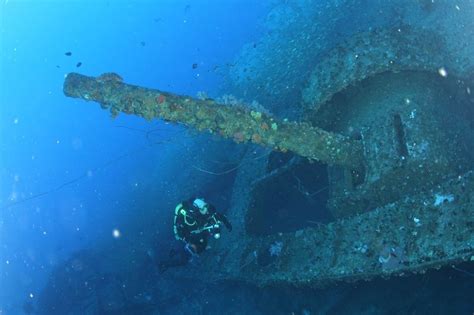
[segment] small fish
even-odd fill
[[[82,62],[78,62],[76,65],[76,67],[80,67],[82,64]]]
[[[197,63],[193,63],[192,65],[192,69],[195,69],[199,66],[198,65]]]
[[[146,44],[146,42],[145,41],[141,41],[140,43],[142,47],[143,45],[143,48]]]
[[[72,52],[68,51],[66,52],[65,53],[66,56],[71,56],[72,54]]]

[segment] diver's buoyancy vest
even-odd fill
[[[177,219],[179,215],[183,215],[184,224],[188,225],[189,226],[193,226],[197,224],[197,222],[193,217],[189,216],[185,208],[184,208],[182,203],[181,203],[177,205],[175,209],[174,224],[173,228],[175,237],[178,240],[183,240],[183,238],[179,236],[178,230],[177,227]]]
[[[216,218],[216,213],[211,214],[208,219],[204,227],[199,227],[198,220],[191,215],[189,215],[187,210],[184,207],[182,203],[181,203],[176,206],[175,210],[174,223],[173,229],[176,240],[184,240],[184,238],[179,235],[177,224],[178,224],[177,220],[180,215],[183,217],[183,221],[186,226],[195,228],[195,230],[191,230],[191,233],[199,233],[203,232],[207,228],[209,228],[209,225],[221,224],[222,222]],[[212,220],[215,222],[210,222]]]

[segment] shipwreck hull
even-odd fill
[[[245,178],[234,193],[234,204],[241,204],[230,210],[233,221],[246,227],[239,232],[230,235],[203,257],[203,265],[191,268],[186,276],[211,280],[240,280],[261,286],[274,285],[320,286],[339,281],[346,282],[415,273],[462,262],[474,260],[474,159],[473,112],[468,73],[453,72],[447,77],[439,74],[436,67],[441,63],[423,64],[419,58],[412,67],[409,60],[391,63],[375,71],[355,71],[361,75],[348,81],[341,79],[339,89],[316,107],[308,109],[305,119],[318,127],[362,143],[364,150],[364,167],[356,170],[338,165],[302,165],[307,162],[290,157],[279,167],[271,169],[269,161],[262,161],[258,171],[242,169],[239,175]],[[292,202],[283,206],[290,215],[280,217],[280,205],[274,202],[280,198],[280,204],[286,199]],[[289,219],[300,215],[303,226],[290,226]],[[325,200],[325,205],[313,204],[314,199]],[[324,212],[332,214],[332,218],[317,216]],[[302,212],[309,209],[313,216]]]
[[[474,259],[474,99],[472,95],[474,62],[462,50],[452,50],[442,33],[403,26],[399,28],[377,29],[356,34],[322,56],[302,90],[301,111],[305,112],[297,122],[246,107],[233,107],[220,104],[211,99],[199,100],[189,97],[125,84],[118,75],[110,73],[94,78],[73,73],[67,76],[63,90],[67,96],[98,102],[114,116],[120,112],[137,115],[149,119],[162,119],[231,139],[238,143],[251,143],[288,154],[278,166],[272,166],[271,157],[255,159],[250,153],[238,167],[229,216],[235,228],[203,254],[199,265],[168,273],[173,276],[215,281],[223,280],[248,282],[261,286],[278,284],[319,286],[336,281],[351,281],[416,272]],[[302,220],[297,224],[290,223],[290,216]]]
[[[367,280],[380,276],[386,277],[411,273],[421,273],[427,270],[474,259],[474,172],[470,172],[450,180],[430,190],[353,217],[340,219],[328,224],[287,233],[280,233],[264,236],[252,236],[241,231],[227,237],[203,256],[200,266],[192,266],[185,271],[179,270],[172,276],[198,278],[208,281],[239,280],[262,286],[273,285],[322,286],[338,281],[348,281]]]

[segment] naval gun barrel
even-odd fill
[[[182,124],[201,131],[207,131],[232,139],[238,143],[251,142],[285,152],[289,151],[306,158],[320,161],[327,164],[344,166],[353,169],[359,169],[363,163],[363,150],[361,142],[340,134],[329,132],[306,123],[291,122],[286,120],[279,120],[267,114],[244,107],[224,105],[210,99],[197,99],[187,96],[178,95],[154,89],[145,88],[124,83],[119,75],[112,73],[106,73],[97,77],[92,77],[70,72],[66,78],[64,84],[64,92],[66,96],[100,103],[101,107],[110,111],[113,117],[121,113],[137,115],[149,120],[158,119]]]

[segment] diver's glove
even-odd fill
[[[231,232],[232,230],[232,226],[230,222],[225,215],[218,213],[216,213],[216,219],[225,225],[228,231]]]

